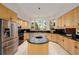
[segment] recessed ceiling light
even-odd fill
[[[38,9],[40,10],[40,6]]]

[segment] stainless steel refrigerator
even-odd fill
[[[18,28],[17,24],[11,21],[9,21],[1,19],[0,22],[0,54],[3,55],[12,55],[16,53],[18,46],[18,34],[17,36],[18,32],[18,29],[15,28]]]

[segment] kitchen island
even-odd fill
[[[33,31],[34,32],[26,32],[25,35],[26,33],[25,38],[27,34],[28,36],[26,40],[29,40],[30,36],[30,34],[34,33],[37,34],[41,34],[39,33],[44,34],[45,34],[47,38],[49,41],[50,42],[54,42],[58,44],[62,47],[63,47],[63,49],[67,51],[69,53],[75,55],[79,55],[79,40],[78,42],[79,39],[76,38],[76,40],[71,37],[69,37],[63,34],[63,35],[58,33],[46,32],[47,31],[42,32],[41,30],[41,32],[35,31],[37,32]],[[29,44],[31,44],[30,42]],[[41,45],[40,43],[39,45]]]
[[[34,44],[28,43],[28,55],[48,55],[48,43],[42,44]]]

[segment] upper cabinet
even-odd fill
[[[22,19],[18,18],[15,20],[13,21],[15,22],[20,26],[21,26],[22,29],[24,29],[28,28],[28,22]]]
[[[63,15],[56,20],[56,21],[57,28],[79,28],[79,6],[75,8]]]
[[[0,5],[0,18],[7,20],[10,20],[10,18],[16,18],[17,16],[17,14],[13,11],[1,4]]]
[[[0,18],[4,18],[7,19],[9,17],[5,15],[8,13],[6,9],[7,8],[2,7],[4,6],[0,4]]]
[[[65,24],[65,28],[73,28],[73,12],[71,11],[66,14],[65,15],[65,20],[64,18]]]
[[[74,27],[78,29],[79,29],[79,6],[77,7],[73,10],[74,12]]]
[[[63,15],[61,20],[62,22],[62,26],[61,24],[62,28],[65,28],[65,20],[64,22],[65,18]]]
[[[23,19],[20,19],[18,18],[16,13],[5,6],[1,4],[0,5],[0,17],[1,19],[11,21],[16,23],[22,27],[22,28],[26,28],[27,26],[27,22],[22,20]]]

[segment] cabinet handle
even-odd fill
[[[76,45],[75,48],[78,48]]]
[[[62,40],[63,42],[65,41],[63,40]]]

